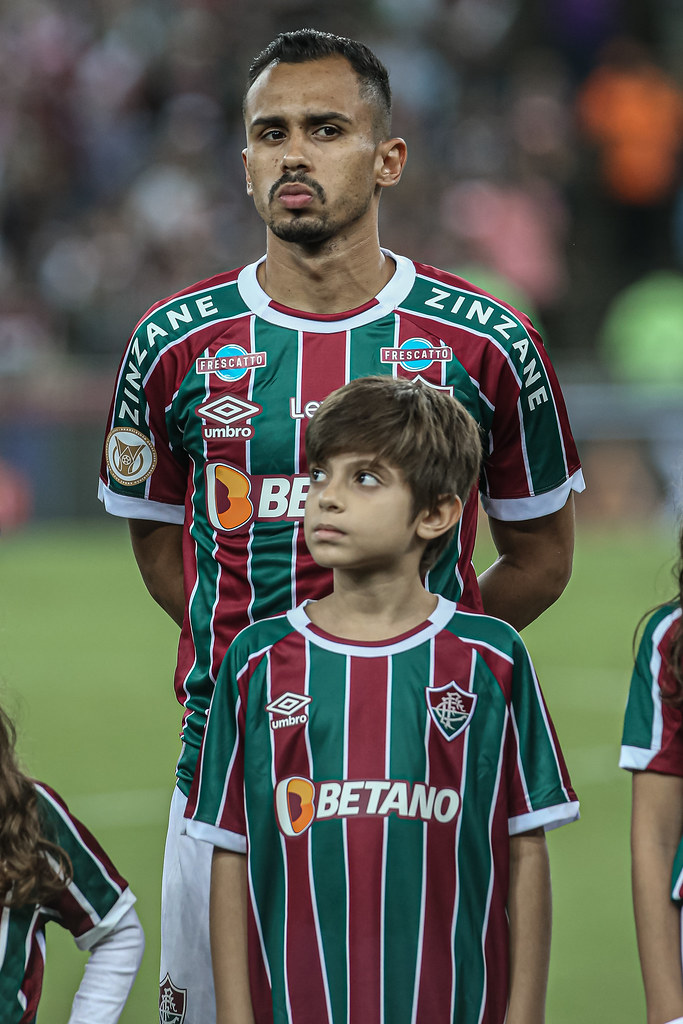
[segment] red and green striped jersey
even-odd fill
[[[683,710],[662,701],[662,692],[675,692],[676,684],[668,665],[668,652],[675,632],[680,628],[681,606],[672,604],[661,607],[652,614],[647,623],[640,643],[632,675],[624,723],[619,765],[625,769],[639,771],[645,770],[683,777]],[[672,898],[683,903],[683,837],[673,865],[672,878]]]
[[[301,313],[272,302],[258,284],[255,265],[210,279],[154,306],[137,326],[122,361],[113,398],[99,489],[108,511],[121,516],[184,523],[184,566],[187,613],[181,636],[175,683],[177,697],[185,709],[179,784],[187,792],[218,667],[231,640],[246,625],[330,591],[331,574],[315,566],[305,547],[301,525],[308,480],[303,444],[306,422],[327,394],[353,378],[377,373],[408,377],[456,395],[481,425],[487,453],[479,488],[486,512],[501,520],[534,518],[556,511],[583,482],[562,396],[539,336],[527,318],[456,277],[397,256],[395,276],[375,299],[358,309],[330,317]],[[475,609],[482,607],[471,559],[476,529],[476,494],[468,501],[455,541],[430,573],[428,588]]]
[[[508,994],[508,896],[510,836],[540,826],[551,828],[578,817],[578,805],[529,656],[519,635],[501,620],[461,610],[442,597],[429,620],[403,636],[378,643],[357,643],[332,637],[311,624],[304,608],[248,626],[232,644],[219,674],[188,809],[187,833],[218,846],[248,853],[250,906],[249,939],[251,987],[257,1024],[504,1024]]]
[[[45,927],[48,921],[55,921],[71,932],[78,947],[86,951],[112,930],[135,901],[126,881],[120,876],[106,854],[86,828],[72,815],[58,794],[44,784],[35,782],[42,834],[67,852],[73,867],[73,879],[66,889],[48,905],[28,905],[17,908],[0,907],[0,1003],[2,1024],[31,1024],[35,1019],[42,987],[45,956]]]

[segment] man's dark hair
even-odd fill
[[[329,33],[307,28],[279,34],[251,63],[248,73],[248,83],[243,102],[243,110],[248,91],[260,75],[273,63],[304,63],[339,55],[347,60],[359,78],[361,95],[373,103],[376,109],[374,121],[377,132],[384,138],[389,137],[390,129],[392,99],[387,69],[368,47],[357,41]]]

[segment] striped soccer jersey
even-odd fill
[[[187,794],[216,674],[229,643],[245,625],[329,592],[332,574],[315,566],[305,547],[301,525],[308,481],[304,450],[305,423],[326,395],[352,378],[376,373],[407,377],[456,395],[480,424],[487,454],[479,489],[486,512],[500,519],[528,519],[561,509],[571,490],[584,487],[560,389],[539,337],[527,318],[458,278],[395,256],[395,276],[376,298],[359,309],[330,317],[299,313],[272,302],[258,284],[255,265],[210,279],[156,305],[140,322],[123,357],[114,394],[102,467],[100,494],[110,512],[126,517],[184,523],[184,566],[187,615],[182,629],[175,681],[176,695],[185,709],[179,783]],[[480,610],[481,604],[471,558],[476,530],[477,496],[468,501],[457,537],[428,577],[429,589]]]
[[[631,770],[649,770],[683,777],[683,711],[661,701],[661,690],[671,692],[673,682],[667,663],[667,654],[675,631],[680,627],[681,607],[673,604],[660,607],[648,620],[639,647],[631,681],[625,717],[619,766]],[[674,862],[672,878],[672,897],[683,903],[683,837]]]
[[[510,836],[542,825],[549,829],[578,817],[578,804],[527,652],[517,632],[499,620],[461,610],[442,597],[429,620],[396,640],[364,644],[333,638],[312,625],[303,607],[248,627],[232,644],[219,675],[188,810],[187,833],[227,849],[248,852],[250,905],[249,934],[251,990],[257,1024],[504,1024],[508,989],[508,927],[506,915]]]
[[[43,835],[64,849],[69,856],[73,867],[73,880],[65,890],[48,905],[28,905],[18,908],[0,907],[0,1014],[3,1024],[31,1024],[35,1019],[42,987],[45,955],[45,926],[48,921],[55,921],[71,932],[78,947],[88,951],[117,924],[135,901],[126,881],[120,876],[106,854],[88,831],[70,812],[58,794],[42,783],[35,783]]]

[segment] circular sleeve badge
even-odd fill
[[[149,477],[156,467],[157,457],[155,449],[148,438],[139,431],[129,428],[115,428],[110,431],[105,442],[106,462],[111,476],[122,485],[131,486],[140,483]]]

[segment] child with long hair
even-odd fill
[[[648,1024],[683,1024],[683,976],[681,948],[681,907],[683,897],[683,527],[679,535],[678,596],[674,602],[661,606],[649,616],[639,646],[631,682],[623,732],[620,765],[632,771],[632,818],[631,835],[633,896],[638,947],[645,991]]]
[[[34,1024],[42,986],[45,952],[45,924],[53,919],[71,932],[78,947],[91,953],[67,1024],[114,1024],[118,1021],[140,963],[144,946],[143,932],[133,905],[135,897],[95,839],[70,812],[55,790],[26,776],[19,766],[15,752],[16,729],[7,713],[0,706],[0,1018],[3,1024]]]

